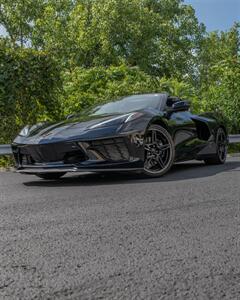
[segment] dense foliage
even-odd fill
[[[80,110],[95,104],[102,103],[107,100],[116,99],[122,96],[149,92],[152,93],[162,91],[168,92],[169,94],[178,95],[184,98],[195,100],[194,92],[191,86],[186,83],[164,77],[151,76],[143,72],[137,67],[129,67],[124,64],[119,66],[103,67],[96,67],[88,69],[84,68],[78,68],[78,67],[71,72],[64,72],[64,92],[62,102],[65,114],[69,114]],[[197,102],[193,101],[193,105]]]
[[[217,32],[207,33],[203,24],[199,24],[192,7],[179,0],[58,0],[0,0],[0,25],[6,29],[7,36],[0,39],[0,127],[1,131],[0,143],[10,142],[18,129],[25,124],[48,118],[57,119],[67,114],[79,111],[91,105],[128,94],[150,92],[166,92],[193,100],[194,111],[216,110],[223,113],[232,132],[240,132],[240,47],[239,24],[235,24],[228,32]]]
[[[59,114],[58,107],[59,107],[58,100],[60,85],[60,80],[59,71],[54,61],[49,58],[49,56],[42,52],[29,49],[22,49],[20,48],[12,50],[3,43],[0,46],[0,64],[1,68],[0,79],[0,120],[1,118],[0,129],[1,133],[0,138],[0,144],[11,140],[19,129],[25,124],[32,124],[36,122],[41,118],[57,118]]]
[[[199,99],[202,99],[202,110],[217,110],[224,114],[228,123],[229,130],[233,132],[240,132],[240,39],[239,30],[240,26],[235,24],[229,32],[223,32],[219,34],[215,32],[210,34],[205,38],[200,55],[199,77],[200,79],[199,86],[201,91],[199,94]]]

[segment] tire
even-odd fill
[[[144,172],[144,174],[150,177],[159,177],[163,175],[169,171],[173,164],[175,159],[175,148],[174,143],[171,136],[166,129],[158,125],[151,125],[147,131],[145,135],[144,145],[145,149]]]
[[[59,179],[67,173],[43,173],[41,174],[35,175],[38,177],[45,180],[55,180]]]
[[[205,164],[210,165],[218,165],[223,164],[226,162],[227,154],[227,148],[228,142],[227,135],[223,128],[221,127],[219,128],[218,129],[216,135],[216,145],[217,151],[214,157],[210,158],[204,160]]]

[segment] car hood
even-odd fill
[[[121,117],[127,114],[110,114],[112,115],[93,116],[95,115],[85,116],[76,116],[58,123],[44,123],[29,131],[29,135],[25,137],[19,136],[16,138],[14,142],[19,143],[42,143],[55,142],[59,141],[63,139],[71,139],[79,137],[84,135],[87,138],[88,133],[92,131],[99,131],[100,129],[96,128],[97,129],[92,129],[91,127],[99,123],[110,120],[119,116],[119,126],[122,122]],[[114,127],[116,129],[116,123]],[[104,129],[104,127],[100,130]]]

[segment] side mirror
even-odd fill
[[[173,104],[171,109],[169,109],[173,112],[182,111],[188,111],[190,107],[190,103],[187,101],[179,101],[177,102],[176,102]]]

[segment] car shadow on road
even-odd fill
[[[235,171],[240,171],[235,169],[240,168],[240,161],[228,161],[225,165],[207,166],[201,162],[191,162],[175,164],[169,172],[165,176],[158,178],[150,178],[140,174],[129,173],[123,173],[119,174],[114,173],[98,174],[93,174],[69,175],[55,181],[49,181],[45,180],[37,179],[33,181],[24,182],[24,185],[29,187],[34,186],[50,187],[67,186],[91,186],[102,185],[125,184],[129,184],[145,182],[165,182],[185,180],[195,179],[199,178],[203,178],[216,175],[224,172]]]

